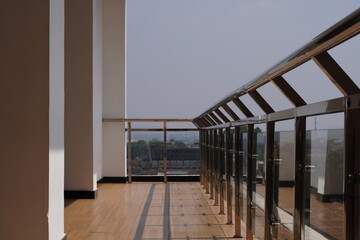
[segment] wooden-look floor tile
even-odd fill
[[[219,215],[219,206],[214,206],[214,202],[199,183],[170,183],[166,184],[160,183],[134,183],[132,184],[102,184],[99,188],[99,198],[94,200],[84,200],[68,201],[65,210],[65,231],[68,236],[68,240],[97,240],[160,239],[164,239],[164,228],[166,224],[164,214],[169,213],[168,220],[171,239],[211,239],[215,237],[223,239],[234,239],[234,225],[227,225],[227,215]],[[316,196],[311,194],[311,203],[310,222],[314,228],[307,227],[306,235],[313,239],[320,236],[317,230],[324,232],[338,239],[342,238],[343,205],[339,203],[324,203],[316,200]],[[277,229],[277,239],[292,239],[292,232],[293,188],[280,188],[279,195],[279,209],[283,225]],[[255,233],[262,239],[265,225],[264,213],[263,209],[256,209],[255,214]],[[258,185],[256,201],[261,207],[265,198],[260,194],[265,192],[262,185]],[[243,210],[241,230],[243,236],[246,232],[246,209]],[[144,217],[144,206],[149,207]],[[171,199],[165,199],[167,190]],[[153,190],[152,195],[148,203],[151,187]],[[135,237],[141,232],[141,238]],[[246,207],[246,201],[243,201],[243,206]],[[169,206],[169,211],[164,210]],[[138,229],[143,224],[143,228]],[[321,237],[317,239],[327,239]]]

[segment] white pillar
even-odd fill
[[[126,85],[125,62],[126,56],[125,52],[126,20],[126,7],[125,0],[105,0],[103,3],[103,69],[104,73],[103,78],[103,118],[126,118]],[[121,123],[103,123],[103,172],[105,177],[119,177],[119,179],[125,179],[126,175],[125,140],[125,124]]]
[[[13,0],[2,2],[0,10],[1,52],[0,57],[0,133],[0,203],[1,207],[0,216],[0,227],[1,239],[42,239],[59,240],[64,237],[64,202],[63,198],[64,184],[64,134],[64,88],[64,64],[64,4],[63,0],[35,0],[31,1]]]
[[[93,0],[93,148],[94,168],[94,172],[93,176],[94,180],[94,185],[103,177],[102,144],[102,124],[103,90],[103,50],[102,19],[102,4],[103,0]]]
[[[65,108],[65,183],[66,195],[78,198],[91,198],[95,197],[95,192],[97,188],[96,183],[102,176],[102,92],[102,28],[101,1],[97,0],[66,0],[65,3]]]

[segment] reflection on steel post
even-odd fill
[[[209,175],[209,130],[206,130],[205,133],[205,165],[206,163],[205,169],[206,173],[205,174],[205,184],[206,194],[209,194],[209,182],[210,184]]]
[[[265,183],[266,187],[265,200],[265,240],[269,240],[273,238],[271,229],[273,221],[275,223],[275,219],[273,211],[274,201],[274,177],[273,164],[274,154],[275,122],[268,122],[266,132],[266,147],[267,151],[266,152],[266,174]]]
[[[360,127],[359,123],[360,115],[360,109],[346,109],[345,114],[345,180],[346,178],[345,187],[345,214],[346,218],[344,222],[346,223],[346,236],[343,237],[343,239],[360,239],[360,227],[359,229],[360,221],[360,169],[360,150],[359,146],[360,140]],[[348,105],[350,105],[350,101],[348,99]]]
[[[219,181],[220,199],[220,210],[219,214],[224,215],[225,213],[224,199],[225,183],[224,179],[225,169],[224,163],[225,159],[224,144],[224,136],[223,129],[219,129],[220,141],[220,157],[219,162],[220,172]]]
[[[167,183],[167,123],[166,121],[162,122],[164,123],[163,128],[164,126],[164,143],[163,152],[164,162],[163,166],[164,176],[164,183]]]
[[[232,214],[233,216],[232,209],[232,187],[231,183],[232,169],[232,152],[231,154],[232,146],[232,141],[230,127],[229,127],[227,128],[226,129],[226,165],[227,163],[226,171],[227,169],[226,175],[227,195],[227,224],[232,224]]]
[[[203,182],[203,189],[206,189],[206,142],[205,138],[206,130],[202,130],[202,166]]]
[[[305,165],[305,156],[306,134],[306,117],[297,117],[295,123],[295,164],[296,168],[295,181],[295,200],[294,223],[294,240],[302,240],[305,236],[305,225],[304,227],[305,219],[305,174],[303,166]]]
[[[204,187],[203,174],[203,137],[202,139],[203,133],[202,135],[203,131],[204,130],[199,130],[199,134],[200,146],[200,159],[199,163],[200,171],[200,182]]]
[[[208,199],[213,199],[214,197],[214,186],[213,175],[214,177],[213,170],[213,130],[209,130],[209,161],[210,165],[209,169],[210,169],[209,173],[210,181],[210,198]]]
[[[214,195],[215,201],[214,206],[218,206],[219,204],[219,180],[218,182],[219,174],[219,161],[218,163],[219,158],[218,153],[219,155],[218,146],[218,130],[216,129],[214,129],[214,150],[214,179],[215,193],[215,197]]]
[[[131,150],[131,122],[128,122],[128,142],[127,146],[128,154],[127,152],[128,158],[127,157],[128,174],[128,182],[131,183],[132,183],[132,170],[131,165],[132,161]]]
[[[235,159],[235,233],[234,238],[241,238],[241,225],[240,214],[241,214],[240,207],[241,209],[240,200],[240,167],[242,163],[242,159],[240,146],[243,144],[241,144],[240,133],[240,127],[236,125],[235,130],[235,141],[234,145]]]
[[[255,169],[253,169],[253,164],[254,158],[253,160],[254,146],[254,125],[249,123],[248,128],[248,147],[247,145],[248,150],[247,159],[248,157],[247,166],[247,204],[248,208],[247,213],[246,237],[251,240],[253,239],[254,231],[254,226],[255,210],[252,200],[253,202],[253,193],[252,195],[253,187],[253,178],[255,174]]]

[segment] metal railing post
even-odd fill
[[[218,163],[219,158],[218,153],[219,155],[218,146],[218,130],[216,129],[214,129],[214,146],[213,150],[214,162],[214,179],[215,195],[214,197],[215,201],[214,206],[218,206],[219,204],[219,185],[218,181],[219,175],[219,161]]]
[[[359,227],[360,223],[360,162],[360,150],[359,146],[360,140],[360,127],[359,123],[360,115],[360,109],[349,109],[347,108],[345,112],[345,181],[345,217],[344,221],[346,225],[346,231],[345,229],[346,236],[343,236],[343,239],[360,239],[360,231]],[[348,98],[347,104],[349,107],[350,101]]]
[[[304,224],[305,220],[305,177],[304,168],[306,163],[305,160],[306,131],[306,117],[298,117],[295,121],[295,200],[294,223],[294,239],[299,240],[303,239],[305,235],[305,228]]]
[[[209,156],[210,170],[209,174],[210,180],[210,198],[208,199],[214,199],[214,164],[213,160],[214,156],[213,151],[214,148],[213,143],[213,130],[209,130]]]
[[[207,130],[203,130],[203,171],[204,177],[202,178],[204,178],[203,182],[204,182],[203,188],[206,190],[207,189],[206,185],[207,187],[207,149],[206,134]]]
[[[232,210],[232,192],[233,190],[231,182],[232,172],[233,167],[232,166],[233,157],[231,152],[233,143],[232,145],[231,130],[229,126],[227,129],[226,127],[226,175],[227,195],[227,224],[232,224],[232,219],[233,215]]]
[[[247,124],[248,132],[248,147],[247,145],[248,150],[247,159],[248,157],[247,166],[247,204],[248,208],[247,213],[246,238],[251,240],[253,237],[255,228],[254,224],[255,214],[255,210],[256,206],[254,202],[253,201],[253,182],[254,174],[255,170],[253,169],[254,155],[254,126],[253,124],[249,124],[248,126]]]
[[[163,122],[164,134],[164,140],[163,155],[164,161],[163,159],[164,163],[163,165],[164,177],[164,183],[167,183],[167,122],[165,121]]]
[[[131,142],[131,122],[128,122],[127,127],[128,128],[127,132],[128,136],[127,153],[127,161],[128,177],[128,182],[131,183],[132,183],[132,169],[131,165],[132,161],[132,156],[131,147],[132,149]]]
[[[219,181],[220,199],[220,210],[219,214],[223,215],[224,213],[225,215],[224,197],[225,187],[224,175],[225,173],[225,165],[224,167],[225,161],[224,140],[224,136],[223,129],[219,129],[220,133],[219,132],[220,138],[220,152],[219,167],[220,172],[219,177]]]
[[[206,191],[206,194],[208,194],[210,193],[209,184],[210,186],[210,181],[209,176],[210,178],[209,169],[209,130],[206,130],[205,133],[205,160],[206,168],[205,166],[206,175],[205,173],[206,179],[206,183],[205,187]]]
[[[203,130],[200,130],[199,132],[200,148],[200,159],[199,163],[200,169],[200,182],[204,187],[204,172],[203,159],[204,149],[203,134]]]
[[[275,204],[274,201],[274,171],[273,167],[274,161],[274,149],[275,127],[275,122],[268,122],[266,126],[266,165],[265,188],[265,240],[269,240],[273,238],[272,230],[275,226],[274,224],[276,220],[273,213]]]
[[[241,221],[240,217],[241,213],[241,207],[242,207],[241,203],[240,182],[240,171],[242,163],[242,159],[241,144],[240,127],[236,126],[234,130],[235,138],[234,148],[235,160],[235,233],[234,238],[241,238]]]

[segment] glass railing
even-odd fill
[[[199,175],[200,171],[199,166],[200,148],[198,143],[199,141],[199,136],[198,131],[168,131],[167,154],[167,175]]]
[[[170,177],[195,176],[199,176],[200,172],[199,160],[200,158],[199,132],[197,128],[176,128],[176,120],[172,121],[173,128],[167,128],[167,121],[155,121],[147,120],[146,124],[141,125],[133,123],[128,119],[127,132],[127,149],[128,175],[129,183],[134,179],[155,179],[149,177],[158,177],[163,178],[165,183]]]
[[[197,117],[192,120],[201,130],[201,182],[210,195],[215,187],[225,180],[230,183],[220,195],[215,191],[215,197],[225,195],[227,201],[233,200],[231,185],[235,185],[235,236],[244,236],[249,239],[360,239],[360,204],[359,197],[360,169],[359,165],[360,153],[359,147],[360,137],[360,88],[357,76],[346,73],[351,69],[352,74],[359,69],[343,68],[330,53],[350,39],[359,39],[360,20],[360,8],[352,13],[270,68],[239,88],[234,90]],[[226,134],[226,146],[236,146],[231,149],[221,146],[215,146],[222,154],[215,158],[215,164],[211,153],[214,147],[208,140],[214,131]],[[232,221],[231,205],[226,204],[227,223]],[[213,174],[221,173],[219,182],[216,186]],[[241,130],[235,132],[235,137],[229,137],[235,127]],[[217,134],[214,142],[221,141],[221,134]],[[223,172],[223,162],[229,163],[235,159],[235,163],[226,165]],[[220,212],[224,213],[222,201],[220,201]],[[351,45],[351,51],[355,53],[356,45]],[[355,64],[353,59],[349,58],[350,63]]]
[[[137,131],[131,134],[131,156],[130,160],[131,170],[131,175],[134,176],[138,175],[157,176],[164,176],[164,171],[163,167],[164,165],[164,152],[163,147],[164,143],[163,132],[145,131],[143,132]]]

